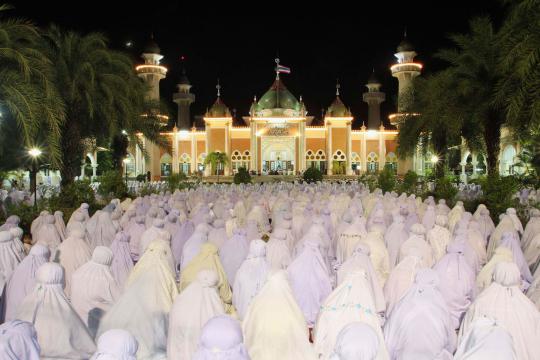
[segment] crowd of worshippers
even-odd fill
[[[0,359],[32,359],[307,360],[323,359],[336,360],[444,360],[449,359],[540,360],[540,270],[536,270],[540,256],[540,210],[530,209],[525,228],[512,207],[493,222],[488,208],[481,204],[472,215],[459,202],[451,209],[444,200],[370,191],[361,184],[320,183],[316,184],[273,183],[260,185],[216,185],[114,201],[90,216],[87,204],[81,204],[65,225],[62,212],[42,212],[31,224],[30,234],[22,234],[18,216],[10,216],[0,228],[0,284],[1,294]]]

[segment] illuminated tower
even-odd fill
[[[412,44],[408,41],[405,32],[405,36],[404,38],[397,48],[397,52],[395,56],[397,59],[397,64],[394,64],[391,68],[392,76],[397,78],[399,83],[398,98],[398,113],[404,112],[406,108],[406,95],[408,90],[412,84],[414,78],[421,74],[422,65],[413,61],[417,54],[414,50]]]
[[[145,47],[141,57],[144,59],[144,64],[137,66],[136,69],[138,76],[142,78],[150,87],[148,97],[150,100],[159,101],[160,97],[159,84],[160,80],[166,77],[167,70],[164,66],[160,65],[160,60],[164,58],[160,53],[160,48],[154,40],[152,35],[149,41]]]
[[[191,125],[190,109],[190,105],[195,101],[195,95],[190,92],[191,85],[186,75],[185,68],[184,68],[178,84],[177,85],[177,92],[173,94],[173,101],[177,103],[178,109],[177,127],[181,130],[185,130],[190,129]]]
[[[368,104],[368,129],[378,129],[382,123],[381,124],[380,104],[385,101],[385,94],[380,91],[381,84],[376,77],[374,70],[366,85],[368,91],[363,94],[363,101]]]

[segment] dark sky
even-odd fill
[[[293,73],[281,76],[287,86],[297,97],[302,94],[310,114],[320,118],[321,109],[327,107],[334,98],[336,77],[340,79],[342,98],[360,122],[367,117],[367,105],[361,101],[365,83],[374,67],[388,99],[383,105],[383,114],[393,112],[397,82],[390,74],[389,67],[394,61],[393,55],[406,27],[409,39],[414,45],[426,72],[438,70],[443,64],[431,57],[437,49],[451,45],[446,38],[447,33],[467,31],[469,18],[480,15],[489,15],[499,22],[503,12],[498,0],[414,1],[354,1],[354,6],[332,1],[324,2],[324,6],[311,4],[297,7],[291,1],[253,2],[243,5],[235,5],[230,1],[218,6],[206,1],[179,2],[167,1],[124,2],[111,0],[107,2],[93,1],[26,1],[11,1],[16,8],[15,14],[26,17],[43,26],[52,22],[66,28],[82,32],[101,31],[109,37],[112,47],[128,51],[140,62],[140,51],[152,31],[165,57],[162,63],[170,69],[167,78],[161,82],[161,95],[175,108],[170,100],[180,73],[180,56],[185,55],[187,72],[197,99],[192,106],[192,115],[202,115],[215,99],[216,78],[221,78],[223,100],[231,109],[236,108],[239,116],[246,115],[254,95],[261,96],[270,86],[274,78],[274,60],[278,51],[282,64],[291,67]],[[134,45],[131,49],[125,49],[124,43],[131,40]]]

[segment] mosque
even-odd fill
[[[299,99],[289,91],[280,76],[278,58],[274,82],[258,100],[255,96],[248,115],[242,117],[243,125],[234,124],[231,112],[221,97],[219,83],[217,87],[217,98],[203,116],[204,126],[196,127],[191,123],[190,106],[195,100],[195,95],[191,91],[191,85],[184,71],[177,85],[177,92],[173,94],[173,101],[178,105],[178,118],[172,130],[162,133],[171,138],[172,154],[143,139],[148,156],[135,146],[131,146],[126,165],[126,173],[131,177],[149,173],[152,180],[159,180],[174,173],[212,175],[212,169],[204,164],[207,154],[214,152],[225,153],[230,161],[218,172],[222,175],[233,175],[242,166],[252,173],[263,175],[291,175],[300,174],[309,167],[316,167],[327,175],[356,175],[376,172],[388,165],[398,174],[403,174],[410,170],[422,175],[437,162],[437,157],[429,153],[425,155],[420,151],[409,159],[397,159],[398,120],[404,109],[403,95],[412,84],[414,78],[421,74],[422,65],[414,60],[417,54],[409,41],[405,38],[398,46],[395,55],[396,63],[390,67],[391,74],[398,80],[398,104],[396,113],[389,116],[391,127],[384,127],[381,119],[380,104],[385,101],[385,93],[381,91],[381,85],[374,74],[369,78],[363,98],[368,105],[368,118],[360,128],[353,128],[353,116],[340,97],[339,83],[336,87],[336,97],[325,112],[323,125],[312,125],[313,117],[307,112],[301,97]],[[152,38],[144,48],[142,56],[144,63],[136,67],[137,74],[150,85],[149,98],[156,101],[160,99],[159,83],[167,74],[167,68],[159,63],[163,58],[156,43]],[[462,175],[468,168],[473,176],[482,171],[482,157],[462,148],[461,153]],[[515,145],[501,147],[501,174],[510,173],[517,153]],[[164,126],[169,118],[163,116]]]

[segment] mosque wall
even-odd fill
[[[247,150],[248,152],[250,149],[250,139],[237,139],[233,138],[232,140],[231,138],[231,151],[237,150],[241,152],[242,153]]]
[[[210,143],[209,152],[217,151],[224,152],[226,151],[225,138],[225,129],[223,128],[211,128],[206,130],[209,131],[209,135]]]
[[[306,141],[306,151],[308,150],[312,150],[313,152],[317,152],[318,150],[322,150],[326,152],[326,139],[324,138],[307,138]]]
[[[347,151],[346,150],[347,144],[347,128],[342,128],[332,127],[331,136],[332,150],[332,154],[328,154],[331,155],[338,150],[341,150],[343,152]]]
[[[366,148],[367,154],[373,152],[380,156],[382,154],[379,154],[379,142],[375,140],[367,140],[366,143]]]

